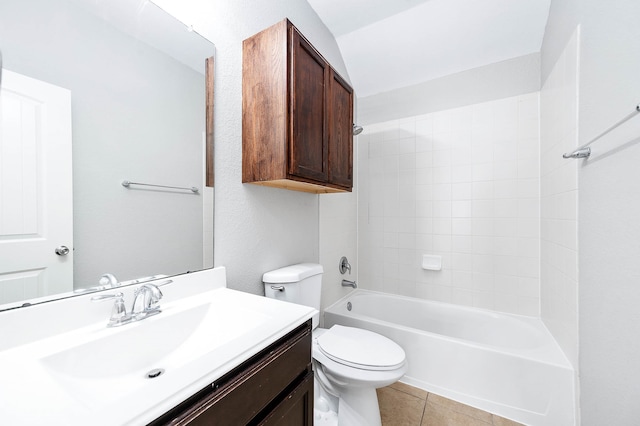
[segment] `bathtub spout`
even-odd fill
[[[357,285],[355,281],[352,281],[344,279],[342,281],[342,286],[345,287],[353,287],[354,289],[357,288]]]

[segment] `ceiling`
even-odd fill
[[[364,97],[420,83],[444,76],[540,51],[551,0],[307,0],[335,37],[341,52],[351,80],[358,97]]]

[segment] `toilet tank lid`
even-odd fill
[[[321,264],[307,263],[298,264],[292,265],[268,272],[263,275],[263,283],[288,283],[297,282],[309,277],[323,273],[323,268]]]

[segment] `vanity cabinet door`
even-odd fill
[[[309,426],[313,425],[314,377],[312,372],[309,372],[304,378],[301,383],[294,388],[292,392],[285,396],[282,401],[259,425],[264,426]]]

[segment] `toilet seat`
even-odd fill
[[[379,334],[367,330],[335,325],[317,338],[317,345],[321,353],[331,360],[340,364],[359,369],[374,371],[385,371],[396,370],[405,364],[405,354],[403,349],[393,341]]]

